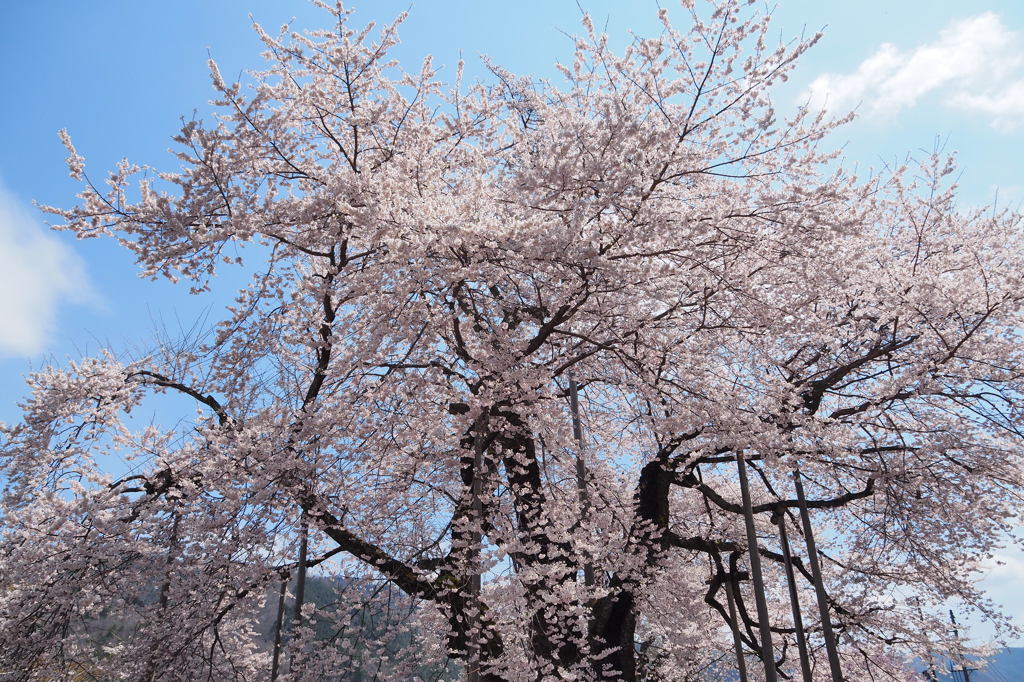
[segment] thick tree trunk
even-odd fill
[[[577,617],[579,604],[565,603],[557,593],[565,581],[574,581],[580,564],[569,542],[553,540],[545,514],[546,501],[535,442],[526,422],[519,414],[504,410],[497,413],[491,425],[499,431],[494,441],[500,451],[507,484],[512,496],[518,534],[524,549],[513,553],[513,560],[528,570],[524,572],[525,595],[530,613],[530,648],[538,668],[548,668],[547,676],[561,672],[569,673],[585,664],[582,645],[587,639],[587,633]]]
[[[614,646],[615,650],[612,655],[603,658],[594,664],[593,674],[596,679],[600,679],[605,673],[625,682],[636,682],[636,663],[635,640],[636,617],[633,585],[624,584],[614,577],[610,586],[611,593],[594,604],[590,626],[590,647],[592,651],[602,651]]]
[[[633,682],[637,679],[636,640],[636,596],[639,576],[620,577],[614,575],[609,586],[612,592],[594,605],[590,628],[590,647],[594,652],[615,646],[615,653],[599,662],[593,671],[596,677],[604,670],[627,682]],[[635,505],[638,526],[632,550],[642,554],[642,565],[650,567],[656,563],[660,554],[668,548],[669,528],[669,492],[673,476],[664,457],[659,457],[641,469]]]
[[[519,534],[531,549],[517,554],[517,560],[527,567],[538,569],[538,577],[525,580],[526,595],[530,610],[531,651],[539,662],[549,663],[560,670],[567,670],[579,664],[581,655],[579,640],[585,637],[570,614],[574,611],[571,604],[560,604],[549,598],[564,581],[574,579],[577,568],[569,544],[552,540],[547,531],[544,515],[545,498],[533,438],[521,435],[505,439],[501,442],[507,453],[503,461],[509,487],[512,490]]]
[[[158,600],[157,620],[160,624],[164,623],[169,602],[169,595],[171,584],[171,575],[174,562],[179,550],[179,527],[180,517],[176,507],[172,507],[171,513],[172,521],[168,550],[165,563],[164,579],[161,584]],[[159,671],[157,646],[155,644],[151,651],[145,672],[142,677],[143,682],[153,682],[158,679]]]
[[[464,617],[467,624],[467,682],[481,682],[483,658],[480,643],[483,625],[481,593],[482,589],[481,560],[483,533],[483,494],[485,435],[477,431],[473,440],[473,475],[471,483],[471,522],[469,555],[470,561],[467,567],[470,572],[469,581],[468,610]]]

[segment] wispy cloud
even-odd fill
[[[861,114],[878,117],[891,116],[918,103],[926,95],[937,93],[945,106],[985,115],[995,129],[1007,131],[1024,125],[1024,40],[1020,34],[1008,29],[997,14],[988,12],[969,18],[952,22],[942,30],[936,40],[909,50],[902,50],[892,44],[883,44],[851,73],[843,74],[826,73],[816,77],[801,97],[813,107],[841,113],[859,105]]]
[[[0,356],[31,356],[44,350],[57,323],[58,307],[65,302],[82,303],[93,298],[83,265],[78,257],[54,236],[48,233],[27,208],[0,184]]]

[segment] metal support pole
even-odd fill
[[[737,664],[739,675],[739,682],[748,682],[748,679],[743,648],[743,644],[740,635],[739,622],[737,615],[733,590],[734,586],[738,586],[736,573],[730,572],[724,585],[726,593],[734,646],[737,660]]]
[[[812,682],[812,674],[809,655],[797,589],[796,579],[793,567],[791,552],[787,534],[785,513],[783,508],[778,508],[773,515],[772,521],[778,525],[780,541],[783,552],[783,556],[788,588],[802,674],[804,682]]]
[[[828,603],[822,579],[819,560],[800,473],[798,469],[794,471],[794,482],[800,508],[800,513],[810,566],[814,584],[820,618],[833,682],[843,682],[843,678],[834,634],[831,623]]]
[[[764,666],[766,682],[778,682],[768,611],[765,597],[763,576],[760,559],[745,460],[743,453],[739,451],[736,455],[748,544],[748,550],[761,638],[761,655]]]

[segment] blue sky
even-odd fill
[[[182,0],[161,3],[115,0],[94,3],[40,0],[0,3],[0,78],[6,96],[0,119],[0,321],[0,421],[15,421],[23,374],[45,362],[92,353],[107,345],[121,351],[144,347],[156,328],[187,329],[206,311],[217,316],[224,298],[187,296],[186,288],[137,278],[131,258],[109,241],[78,241],[45,231],[45,219],[31,202],[70,206],[78,189],[65,170],[56,130],[67,127],[94,177],[101,177],[120,157],[164,167],[171,165],[167,149],[181,117],[207,113],[211,95],[206,60],[212,54],[227,79],[260,64],[260,45],[250,29],[249,13],[270,30],[295,17],[297,26],[316,26],[323,14],[303,0]],[[805,0],[777,0],[772,31],[782,40],[824,29],[825,37],[806,57],[776,99],[783,110],[807,99],[835,110],[859,106],[860,117],[834,137],[851,163],[875,167],[942,142],[948,150],[957,150],[963,171],[961,199],[967,205],[1024,203],[1024,4],[1018,0],[817,2]],[[522,0],[518,3],[475,0],[367,0],[351,3],[360,18],[384,21],[411,7],[399,54],[411,68],[428,51],[451,72],[461,53],[474,75],[483,75],[477,57],[484,53],[515,72],[551,74],[553,61],[568,54],[567,37],[580,25],[576,0]],[[621,45],[632,31],[649,34],[657,29],[656,0],[579,0]],[[1024,624],[1024,554],[1007,551],[985,581],[994,597]],[[662,2],[681,22],[686,15],[670,0]]]

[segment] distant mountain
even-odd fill
[[[1010,647],[1001,650],[989,659],[983,669],[975,661],[973,669],[969,662],[969,682],[1024,682],[1024,647]],[[738,682],[740,678],[735,666],[725,662],[706,671],[703,677],[695,678],[703,682]],[[955,671],[949,672],[949,661],[937,661],[937,682],[967,682],[959,663],[954,664]],[[931,679],[924,675],[925,665],[919,660],[911,669],[922,673],[919,677],[912,678],[916,681],[927,682]]]

